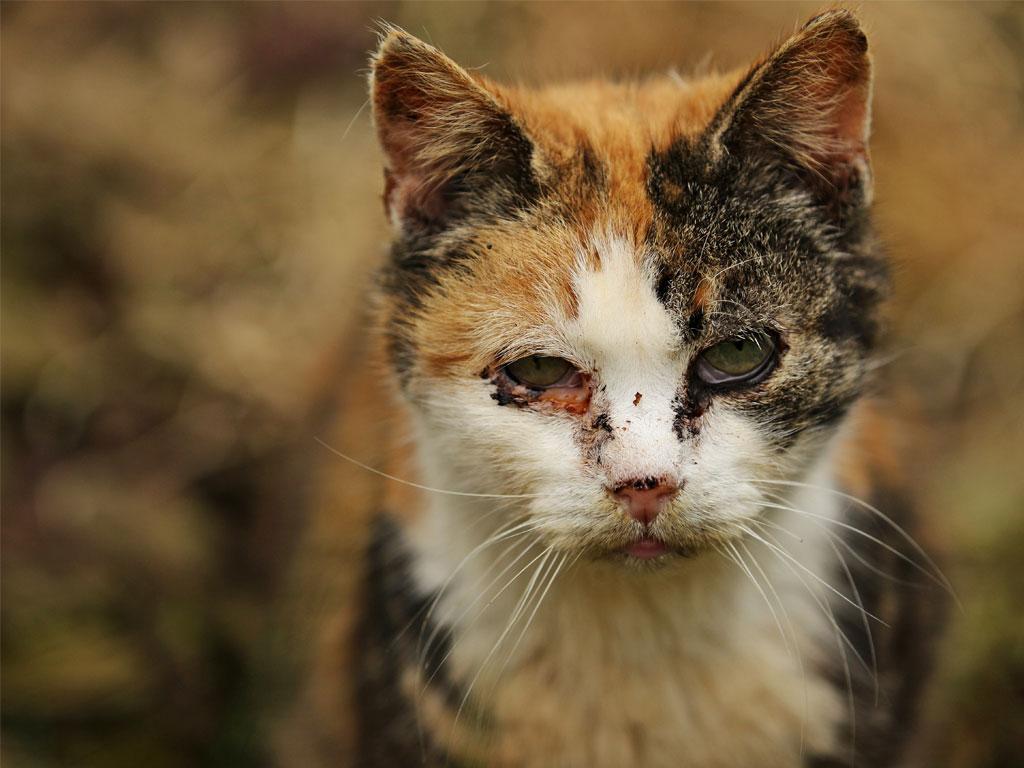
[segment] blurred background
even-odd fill
[[[365,103],[365,68],[378,18],[397,23],[492,77],[530,82],[596,74],[622,78],[675,67],[683,73],[743,65],[818,9],[817,4],[197,3],[2,3],[2,759],[4,766],[254,766],[304,763],[298,737],[279,723],[301,690],[303,644],[314,646],[295,572],[355,578],[358,546],[324,542],[359,521],[357,479],[324,501],[322,474],[342,473],[315,441],[345,399],[360,400],[349,381],[363,364],[368,286],[385,250],[381,165]],[[916,425],[905,448],[932,549],[940,554],[964,604],[943,640],[940,671],[926,707],[926,765],[971,768],[1024,765],[1024,212],[1024,4],[863,5],[877,68],[874,133],[878,221],[898,265],[891,352],[884,369],[884,391]],[[370,427],[359,430],[349,451],[371,462],[381,448]]]

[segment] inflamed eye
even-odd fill
[[[504,368],[505,373],[515,382],[531,389],[540,390],[555,388],[574,388],[581,385],[581,373],[570,363],[562,358],[533,355],[508,364]]]
[[[754,383],[761,380],[774,366],[776,358],[774,341],[766,334],[757,334],[751,336],[725,340],[705,350],[698,359],[696,374],[705,383],[714,385],[740,383]]]

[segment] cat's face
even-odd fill
[[[747,74],[680,83],[669,78],[640,85],[592,84],[537,91],[502,88],[471,77],[436,50],[400,32],[389,33],[374,62],[373,95],[377,125],[390,164],[385,201],[398,231],[391,261],[384,274],[383,320],[395,372],[419,419],[420,439],[449,483],[473,492],[528,495],[527,513],[547,543],[601,557],[660,562],[736,535],[776,489],[764,480],[797,477],[810,466],[862,390],[887,278],[866,221],[871,187],[866,152],[870,71],[864,38],[851,15],[837,11],[818,18]]]

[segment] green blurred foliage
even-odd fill
[[[494,77],[527,80],[740,66],[817,7],[810,4],[452,4],[395,2],[330,4],[2,4],[2,12],[3,650],[3,761],[7,766],[213,766],[270,764],[276,719],[299,682],[288,627],[277,621],[301,543],[315,463],[324,460],[312,439],[331,405],[322,392],[345,390],[345,371],[333,361],[363,330],[369,272],[380,258],[387,231],[380,207],[380,161],[365,108],[364,69],[377,18],[397,22]],[[1024,752],[1024,573],[1019,564],[1024,542],[1024,226],[1018,189],[1024,174],[1024,15],[1018,3],[865,6],[877,64],[874,153],[880,226],[900,267],[884,393],[907,406],[916,492],[964,605],[943,642],[943,663],[928,705],[925,765],[970,768],[1021,765]]]

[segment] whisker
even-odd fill
[[[786,528],[775,521],[766,519],[762,517],[760,517],[748,521],[761,526],[767,526],[787,535],[802,545],[804,542],[804,538]]]
[[[772,537],[774,544],[744,526],[740,526],[747,534],[759,541],[782,558],[781,562],[807,587],[807,581],[792,567],[795,565],[813,577],[822,585],[831,591],[846,599],[844,595],[822,580],[798,561]],[[811,595],[822,609],[827,611],[830,620],[841,635],[847,646],[867,672],[871,672],[870,666],[839,626],[834,617],[834,613],[828,601],[822,601],[820,597],[811,591]],[[867,616],[878,619],[868,612]]]
[[[508,654],[502,670],[499,674],[499,677],[515,653],[527,632],[543,601],[565,563],[568,558],[568,553],[564,553],[556,564],[552,560],[551,574],[543,588],[538,590],[540,594],[524,626],[513,645]]]
[[[884,577],[902,584],[915,585],[896,578],[875,567],[867,561],[849,544],[840,536],[818,521],[812,520],[811,523],[825,534],[830,545],[840,563],[858,603],[863,607],[863,602],[848,563],[839,551],[836,545],[843,546],[846,550],[866,567]],[[875,706],[878,707],[880,692],[878,682],[876,649],[873,638],[873,634],[866,616],[862,608],[861,613],[864,629],[868,640],[871,664],[873,671]],[[772,521],[760,519],[751,522],[759,526],[768,525],[783,532],[789,533],[788,529]]]
[[[484,550],[497,543],[536,530],[538,526],[534,521],[528,520],[508,528],[500,530],[495,534],[473,548],[452,571],[437,591],[424,618],[423,623],[427,625],[432,617],[437,605],[445,591],[463,568],[477,555]]]
[[[896,577],[871,563],[840,535],[829,529],[819,521],[811,519],[811,523],[828,536],[837,544],[842,547],[863,566],[877,575],[890,581],[901,585],[920,588],[922,585],[918,582],[914,582]],[[796,539],[802,543],[803,539],[776,522],[759,517],[756,522],[760,524],[767,525]],[[786,502],[785,498],[776,494],[768,493],[766,495],[781,502]]]
[[[500,579],[530,552],[533,542],[528,542],[526,547],[492,579],[462,611],[453,621],[454,626],[460,624],[468,614],[487,594]],[[489,602],[480,609],[474,617],[470,624],[474,624],[502,593],[539,559],[543,556],[543,552],[529,562],[506,582],[496,595],[491,598]],[[423,687],[424,691],[459,645],[461,637],[456,639],[442,658],[435,666]],[[427,650],[431,646],[440,630],[436,628],[428,641]],[[509,546],[510,551],[516,544]],[[481,578],[486,578],[488,572]]]
[[[823,490],[838,496],[856,504],[879,517],[909,543],[914,550],[934,572],[941,586],[945,588],[956,603],[959,609],[963,611],[963,606],[952,584],[941,569],[914,538],[903,528],[890,517],[876,507],[861,499],[848,493],[829,487],[795,481],[783,480],[753,479],[753,482],[799,487],[815,490]]]
[[[833,551],[839,560],[860,610],[862,622],[867,639],[874,683],[874,706],[878,707],[879,695],[879,689],[877,669],[877,659],[872,630],[856,583],[845,559],[833,541],[829,537],[828,541]]]
[[[540,594],[520,633],[506,657],[502,667],[497,676],[493,687],[495,688],[529,629],[540,607],[567,560],[569,555],[565,553],[561,557],[558,562],[553,568],[553,572]],[[573,565],[579,559],[580,553],[572,560]]]
[[[768,598],[767,594],[755,578],[752,572],[740,555],[738,551],[731,541],[726,541],[723,546],[728,549],[728,559],[732,560],[742,570],[761,596],[767,605],[788,653],[792,658],[792,651],[788,637],[783,629],[782,624],[774,607]]]
[[[780,548],[781,554],[814,579],[827,589],[846,602],[855,608],[858,608],[857,604],[853,602],[850,598],[823,579],[797,560],[785,548]],[[888,623],[871,613],[866,611],[866,614],[884,626],[889,627]]]
[[[730,270],[739,268],[753,261],[761,259],[761,254],[756,255],[739,262],[727,265],[718,270],[708,281],[708,282],[713,284],[717,279]],[[722,299],[717,300],[722,302]]]
[[[462,712],[472,693],[474,686],[489,662],[522,613],[528,598],[532,594],[541,571],[548,559],[554,551],[553,547],[549,546],[526,567],[539,559],[544,558],[535,569],[533,574],[504,629],[483,661],[472,678],[468,687],[462,698],[453,723],[453,730],[456,728]]]
[[[424,491],[460,497],[479,498],[497,498],[512,499],[541,498],[545,494],[502,494],[469,492],[449,490],[428,486],[394,476],[370,466],[332,447],[318,437],[314,437],[315,441],[335,455],[363,469],[381,477]]]
[[[886,542],[848,523],[815,513],[790,506],[777,504],[769,502],[759,502],[761,506],[783,510],[807,516],[846,529],[871,541],[882,547],[917,570],[946,591],[956,599],[956,595],[952,592],[947,580],[939,575],[930,571],[905,554]]]
[[[751,536],[766,546],[776,557],[798,580],[821,611],[831,626],[843,663],[844,674],[847,690],[847,703],[851,722],[850,765],[855,765],[856,723],[856,711],[853,687],[853,680],[846,646],[848,646],[858,660],[867,668],[866,664],[849,639],[839,626],[831,606],[814,593],[807,581],[779,554],[785,551],[777,542],[773,545],[756,533],[741,525],[742,529]]]
[[[428,624],[435,608],[445,591],[457,574],[469,561],[473,557],[488,547],[519,534],[529,532],[529,530],[519,531],[529,523],[524,522],[514,526],[515,520],[510,522],[511,528],[500,529],[466,555],[437,591],[430,602],[415,613],[393,640],[393,644],[398,643],[412,626],[419,621],[422,626]]]
[[[370,104],[370,100],[368,97],[358,109],[350,121],[344,132],[342,133],[340,141],[344,141],[344,140],[350,132],[353,127],[364,110]]]
[[[561,558],[550,559],[546,558],[538,569],[539,578],[536,588],[531,591],[529,586],[524,596],[523,613],[527,610],[532,602],[534,607],[511,650],[506,654],[505,659],[488,692],[481,700],[492,699],[496,696],[501,678],[508,664],[526,633],[531,622],[567,555],[562,555]],[[520,614],[514,613],[510,623],[514,624]],[[495,650],[501,641],[500,637],[495,646]],[[534,598],[539,594],[539,598]]]
[[[818,527],[826,532],[834,542],[842,547],[863,566],[879,576],[897,584],[910,587],[923,588],[923,585],[919,582],[911,581],[899,578],[879,568],[870,562],[864,557],[849,543],[833,531],[828,530],[821,522],[812,521]]]
[[[454,572],[439,590],[430,603],[430,608],[421,625],[420,640],[423,659],[427,656],[442,629],[439,624],[432,628],[426,642],[423,644],[423,634],[430,624],[430,620],[446,589],[450,586],[455,577]],[[485,587],[477,593],[476,597],[469,603],[455,619],[453,624],[459,624],[466,615],[501,578],[520,560],[528,553],[532,542],[526,541],[522,551]],[[509,556],[521,542],[513,542],[486,568],[474,584],[474,587],[484,580],[505,558]],[[528,534],[537,528],[526,528],[507,538],[513,540]],[[446,655],[441,661],[441,666],[446,659]]]
[[[801,763],[804,755],[806,723],[809,716],[809,697],[807,688],[805,667],[796,632],[790,616],[786,607],[769,577],[754,554],[748,547],[745,540],[741,539],[737,542],[747,554],[754,566],[761,575],[783,614],[786,625],[793,639],[793,643],[796,653],[796,658],[801,676],[804,705],[804,711],[801,721],[800,744],[800,751]],[[775,526],[788,534],[788,530],[779,525]],[[763,521],[751,521],[756,524]],[[796,538],[802,543],[802,539]]]

